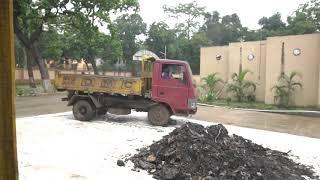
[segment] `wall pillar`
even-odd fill
[[[14,40],[13,17],[13,0],[1,0],[0,7],[0,180],[14,180],[18,179],[18,165],[17,161],[16,140],[15,110],[15,70],[14,47]]]
[[[319,63],[318,73],[319,71],[318,84],[318,107],[320,107],[320,65]]]

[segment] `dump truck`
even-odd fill
[[[68,106],[73,106],[73,114],[75,119],[82,121],[90,121],[98,115],[102,115],[108,112],[112,114],[123,115],[130,114],[132,109],[138,112],[148,112],[148,120],[154,125],[162,126],[168,123],[171,115],[186,116],[197,113],[197,93],[190,66],[187,62],[178,60],[159,59],[149,58],[144,58],[135,67],[130,77],[81,74],[69,74],[57,72],[55,78],[55,86],[58,91],[68,91],[68,96],[62,100],[68,101]]]

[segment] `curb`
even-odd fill
[[[320,117],[320,111],[302,110],[273,110],[255,109],[237,108],[229,107],[225,106],[221,106],[206,104],[202,103],[198,103],[196,104],[200,106],[211,107],[215,107],[227,109],[241,110],[246,111],[262,112],[271,113],[285,114],[298,115],[303,115],[315,117]]]

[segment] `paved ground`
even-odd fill
[[[199,119],[214,122],[233,125],[244,127],[267,130],[286,133],[311,137],[320,138],[320,117],[308,117],[291,115],[271,113],[256,112],[250,111],[234,110],[223,108],[205,107],[201,106],[198,110],[197,114],[192,118]]]
[[[124,160],[128,157],[137,153],[136,149],[146,147],[153,143],[188,121],[205,125],[212,125],[213,123],[191,119],[180,118],[172,117],[178,124],[165,127],[153,126],[148,122],[146,113],[140,113],[134,112],[128,116],[116,116],[110,115],[98,118],[92,122],[84,122],[73,120],[73,116],[71,112],[65,112],[56,114],[44,115],[32,117],[18,118],[17,123],[17,151],[19,163],[19,168],[20,180],[68,180],[125,179],[147,180],[153,178],[144,171],[131,171],[133,165],[129,160],[124,167],[119,167],[116,162],[120,159]],[[236,134],[271,149],[286,152],[290,151],[291,158],[295,161],[303,164],[313,166],[316,173],[320,176],[320,139],[291,135],[287,134],[228,125],[225,125],[230,134]]]
[[[237,110],[233,110],[222,108],[204,107],[200,106],[197,113],[194,117],[195,119],[199,119],[207,121],[233,125],[238,126],[253,128],[286,133],[311,137],[320,138],[320,118],[314,117],[308,117],[280,114],[266,113],[246,111]],[[17,117],[23,117],[61,112],[70,111],[72,107],[67,107],[65,102],[61,102],[61,98],[66,96],[62,93],[58,93],[60,94],[46,96],[32,97],[17,97],[16,108]]]
[[[33,97],[17,97],[16,100],[16,118],[23,117],[33,116],[36,115],[49,114],[61,112],[71,111],[73,107],[70,107],[66,106],[66,102],[61,101],[61,98],[66,97],[66,93],[58,93],[54,95],[41,96]]]

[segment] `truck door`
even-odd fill
[[[165,64],[161,64],[160,72],[158,84],[157,97],[162,100],[160,101],[167,102],[173,109],[174,107],[175,111],[186,110],[188,105],[188,86],[189,86],[186,73],[186,68],[183,64],[179,64],[163,63]]]

